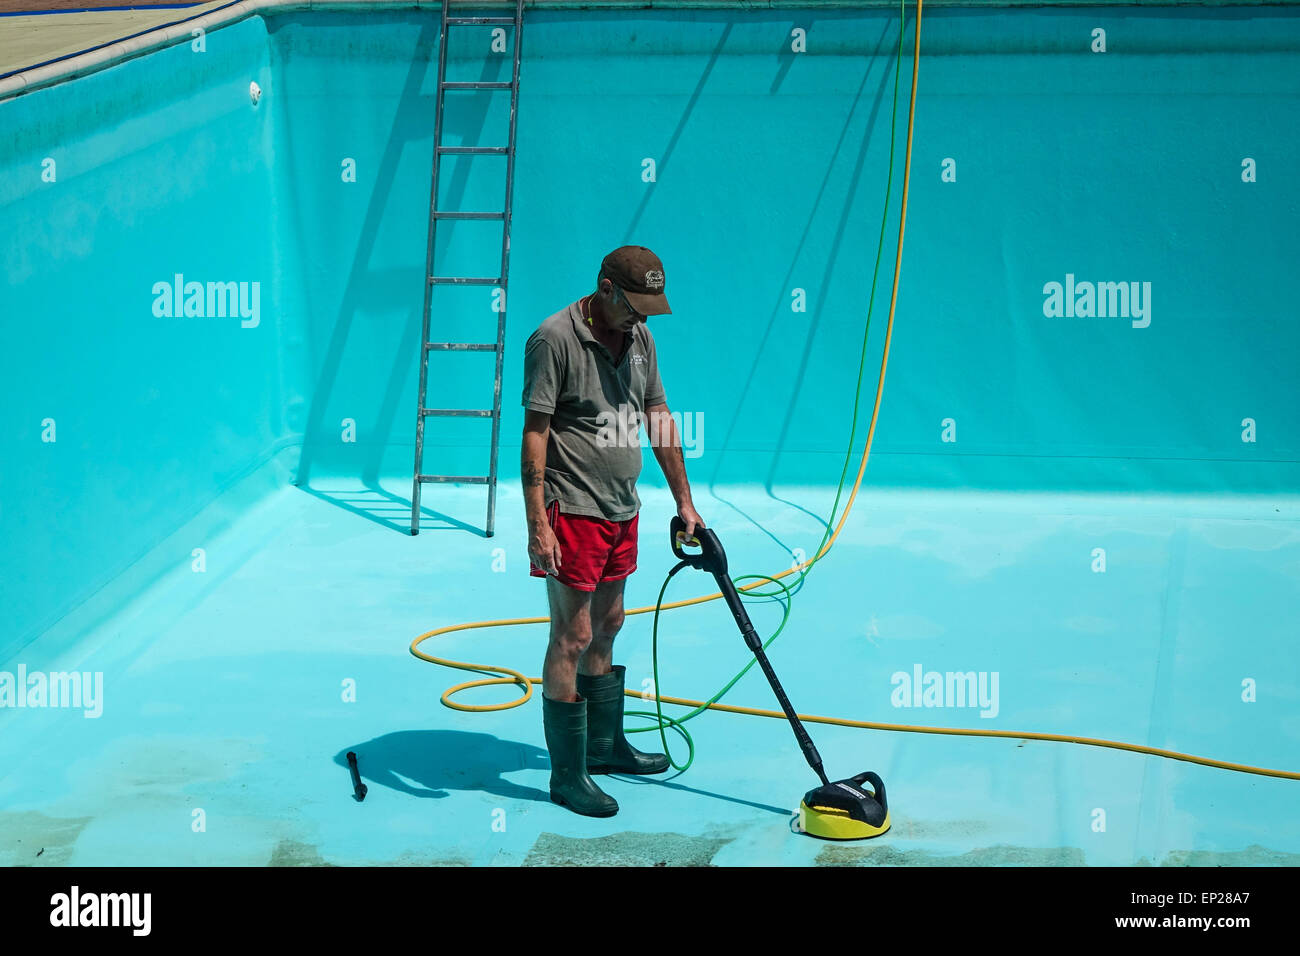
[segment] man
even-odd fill
[[[662,262],[645,246],[622,246],[603,259],[596,290],[543,321],[526,344],[523,401],[526,410],[522,446],[522,480],[529,533],[530,575],[547,579],[551,627],[543,671],[543,711],[546,742],[551,758],[550,799],[583,815],[605,817],[617,813],[618,803],[598,787],[589,774],[611,773],[652,774],[669,769],[666,755],[641,753],[629,744],[623,730],[625,667],[612,665],[612,644],[624,621],[624,584],[636,567],[639,499],[634,486],[643,464],[637,422],[644,421],[657,459],[671,489],[688,535],[704,524],[694,509],[675,423],[670,419],[647,315],[669,314]]]

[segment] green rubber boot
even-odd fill
[[[644,753],[632,747],[626,738],[623,726],[625,693],[625,666],[616,664],[609,674],[598,676],[577,675],[578,694],[588,700],[587,769],[588,774],[620,773],[635,774],[652,774],[664,772],[670,765],[667,755]]]
[[[586,749],[588,714],[588,702],[584,699],[574,702],[552,700],[542,694],[545,737],[551,761],[550,794],[551,800],[580,814],[598,817],[607,817],[616,814],[619,808],[617,802],[597,786],[586,771],[584,757]]]

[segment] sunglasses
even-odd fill
[[[628,314],[636,316],[639,321],[646,321],[648,317],[635,310],[627,299],[621,288],[611,283],[612,286],[617,293],[623,304]]]

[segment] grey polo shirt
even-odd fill
[[[638,513],[641,503],[634,486],[643,463],[638,420],[652,406],[667,403],[658,368],[654,339],[645,323],[639,323],[625,337],[631,340],[616,368],[610,351],[595,338],[576,301],[539,324],[525,345],[523,407],[552,415],[543,487],[546,506],[558,499],[561,511],[616,521],[628,520]]]

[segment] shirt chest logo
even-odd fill
[[[632,353],[630,360],[632,365],[645,365],[645,357],[640,353]]]

